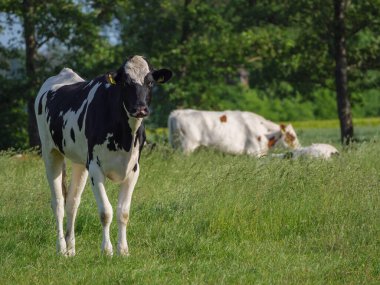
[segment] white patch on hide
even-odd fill
[[[47,79],[42,86],[38,94],[37,98],[38,98],[44,93],[47,91],[55,91],[61,87],[66,85],[70,85],[78,82],[82,82],[85,80],[82,78],[70,68],[63,68],[59,74],[55,76],[53,76]]]
[[[101,144],[94,146],[93,153],[93,158],[98,157],[102,164],[102,169],[107,177],[115,182],[119,183],[125,181],[129,173],[131,172],[138,161],[139,151],[139,143],[138,140],[135,147],[134,142],[136,138],[136,134],[133,134],[132,138],[132,142],[131,151],[128,152],[124,150],[110,151],[107,146],[108,144],[108,138],[112,136],[112,134],[108,134],[106,140]]]
[[[125,65],[124,67],[125,71],[131,78],[133,82],[138,84],[143,85],[145,76],[150,72],[149,67],[145,59],[141,56],[135,56],[129,60],[128,61]]]
[[[132,131],[132,134],[135,134],[138,129],[141,125],[143,119],[141,118],[136,118],[132,116],[131,115],[128,111],[124,103],[123,102],[123,107],[126,113],[127,113],[128,119],[128,124],[130,127]]]

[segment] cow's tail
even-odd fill
[[[171,113],[168,118],[168,134],[169,144],[173,147],[174,147],[173,142],[173,136],[174,126],[174,122],[173,113]]]
[[[179,125],[177,116],[176,116],[175,112],[173,112],[169,115],[168,122],[169,142],[170,145],[174,148],[178,147],[180,142],[179,143],[179,138],[181,131],[181,129]]]
[[[68,194],[67,189],[67,179],[66,166],[66,162],[64,159],[62,166],[62,194],[64,198],[64,202],[66,205],[67,192]]]

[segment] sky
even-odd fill
[[[21,30],[21,25],[17,18],[14,18],[14,21],[12,25],[9,25],[6,20],[6,14],[4,13],[0,13],[0,27],[1,25],[2,29],[0,32],[0,44],[7,47],[12,46],[22,46],[23,42]],[[12,40],[11,42],[9,41]]]

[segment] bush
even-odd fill
[[[357,100],[354,101],[353,108],[353,116],[356,117],[375,117],[380,116],[380,91],[376,89],[372,89],[362,93],[360,93],[356,92],[351,95]]]
[[[313,104],[310,102],[303,102],[300,96],[286,98],[282,99],[276,98],[270,98],[268,94],[260,90],[246,88],[239,86],[234,86],[218,85],[206,90],[202,97],[204,100],[200,106],[196,106],[196,109],[217,110],[237,110],[254,112],[274,121],[307,120],[314,119],[313,108]]]
[[[315,118],[320,119],[333,119],[337,118],[337,113],[336,96],[334,91],[324,88],[320,88],[322,89],[318,89],[312,93],[313,103],[312,101],[313,107],[313,111]]]
[[[15,149],[25,149],[28,147],[27,124],[27,119],[26,102],[21,98],[24,91],[24,86],[23,82],[17,81],[13,81],[0,77],[0,150],[12,148]]]
[[[265,91],[257,89],[248,88],[241,86],[221,84],[217,85],[211,85],[204,91],[198,84],[194,83],[191,94],[186,94],[187,100],[178,100],[176,105],[173,100],[163,105],[166,108],[155,108],[159,113],[156,113],[151,121],[153,125],[162,127],[166,126],[166,120],[169,113],[177,105],[178,108],[191,108],[201,110],[237,110],[254,112],[274,121],[300,121],[320,119],[337,119],[336,95],[334,90],[323,88],[319,88],[312,92],[309,101],[299,94],[289,93],[293,96],[276,96],[271,90]],[[353,111],[354,118],[380,116],[380,92],[374,89],[363,93],[352,93]],[[160,112],[165,109],[165,113]],[[156,121],[157,117],[161,121]]]

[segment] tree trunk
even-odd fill
[[[180,41],[180,43],[184,43],[188,38],[190,34],[190,26],[189,21],[190,21],[189,17],[188,6],[191,4],[192,0],[186,0],[184,1],[183,12],[183,16],[182,29],[182,33]]]
[[[37,83],[36,69],[37,47],[35,28],[35,23],[34,19],[35,15],[34,6],[33,0],[23,0],[23,4],[22,9],[25,46],[26,58],[25,67],[26,67],[28,99],[27,100],[28,122],[28,127],[29,145],[32,147],[40,146],[40,140],[39,138],[34,108],[35,92],[32,92],[35,90]]]
[[[334,0],[334,5],[335,15],[334,19],[335,27],[335,43],[335,64],[336,62],[335,73],[336,89],[338,114],[340,122],[341,134],[341,140],[342,144],[349,144],[353,138],[353,127],[351,107],[348,90],[347,67],[347,56],[345,36],[345,12],[347,5],[347,0]]]

